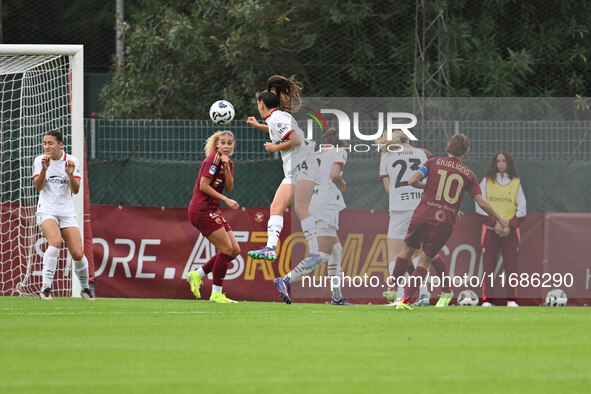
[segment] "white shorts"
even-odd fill
[[[407,233],[410,222],[414,211],[410,210],[400,211],[393,210],[389,212],[390,218],[389,223],[388,234],[388,238],[397,239],[404,239]]]
[[[37,213],[36,216],[37,221],[37,225],[40,226],[44,221],[48,219],[52,219],[57,222],[60,229],[64,228],[73,227],[79,228],[78,227],[76,216],[60,216],[51,214],[41,213]]]
[[[309,211],[313,218],[314,218],[317,232],[317,236],[336,237],[339,226],[339,211],[336,205],[314,204],[310,204]]]
[[[312,181],[317,184],[318,182],[319,166],[314,154],[313,151],[309,151],[305,159],[296,164],[291,164],[293,163],[291,159],[283,163],[283,168],[285,176],[281,183],[284,184],[296,184],[300,180],[307,180]]]

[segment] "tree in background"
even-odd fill
[[[125,23],[123,39],[126,47],[125,66],[115,70],[113,81],[101,91],[106,110],[100,115],[109,118],[207,118],[208,105],[221,98],[229,100],[237,107],[237,118],[245,117],[255,111],[254,93],[264,89],[267,78],[272,74],[295,75],[304,83],[306,96],[411,96],[413,84],[415,25],[415,3],[409,2],[367,0],[363,1],[265,0],[218,2],[211,0],[179,0],[165,1],[149,0],[137,6]],[[452,96],[587,96],[590,82],[588,26],[591,21],[591,5],[576,0],[524,2],[513,0],[484,0],[480,2],[458,0],[449,3],[447,13],[448,55]],[[435,68],[439,64],[432,62],[428,67]]]

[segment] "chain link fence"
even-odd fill
[[[86,131],[91,203],[100,204],[188,207],[201,161],[205,158],[203,147],[207,137],[219,129],[211,121],[197,120],[176,121],[156,120],[108,120],[86,119]],[[483,176],[491,156],[499,150],[507,150],[513,153],[527,194],[529,210],[533,212],[554,211],[577,212],[591,211],[591,121],[469,121],[437,122],[431,121],[417,126],[425,137],[420,139],[417,145],[430,149],[436,156],[443,156],[448,137],[457,132],[464,132],[471,140],[471,150],[466,161],[480,180]],[[283,177],[281,160],[278,155],[265,152],[263,145],[268,139],[266,134],[238,121],[224,128],[232,131],[236,137],[236,150],[232,158],[236,164],[235,190],[231,195],[244,206],[269,206],[277,186]],[[351,151],[344,176],[348,183],[345,199],[351,209],[387,209],[387,201],[378,173],[380,154],[376,152],[359,152]],[[360,123],[361,129],[375,131],[375,122]],[[474,206],[470,199],[461,209],[472,211]]]

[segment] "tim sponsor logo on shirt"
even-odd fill
[[[351,144],[346,147],[337,147],[337,149],[358,152],[380,152],[384,144],[375,143],[384,133],[384,117],[386,120],[386,131],[387,139],[391,141],[393,131],[398,130],[402,131],[409,139],[415,141],[419,139],[409,130],[416,125],[417,119],[414,114],[405,112],[378,112],[378,130],[372,134],[363,134],[360,129],[359,124],[359,112],[353,112],[353,122],[348,114],[343,111],[336,109],[320,109],[319,112],[306,107],[304,112],[312,119],[307,119],[307,138],[313,140],[313,134],[314,122],[319,126],[321,131],[329,130],[327,124],[322,114],[331,114],[336,116],[338,125],[339,140],[351,141],[351,127],[355,136],[362,141],[370,141],[374,143],[362,143]],[[391,152],[398,152],[403,150],[403,147],[399,145],[391,145],[386,148]],[[321,145],[318,151],[335,148],[328,144]]]

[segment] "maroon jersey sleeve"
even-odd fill
[[[477,179],[473,172],[469,172],[471,173],[467,176],[468,186],[468,190],[471,196],[475,196],[479,194],[483,194]]]
[[[217,199],[209,196],[200,190],[201,179],[204,177],[211,179],[210,184],[217,192],[222,193],[224,184],[225,177],[222,169],[223,165],[221,161],[221,157],[216,150],[209,155],[205,159],[202,163],[199,172],[195,185],[192,199],[189,205],[189,211],[199,211],[205,207],[214,208],[218,208],[221,202]]]
[[[210,178],[214,178],[215,175],[218,171],[220,160],[216,151],[206,157],[201,166],[199,174],[199,178],[204,177]]]

